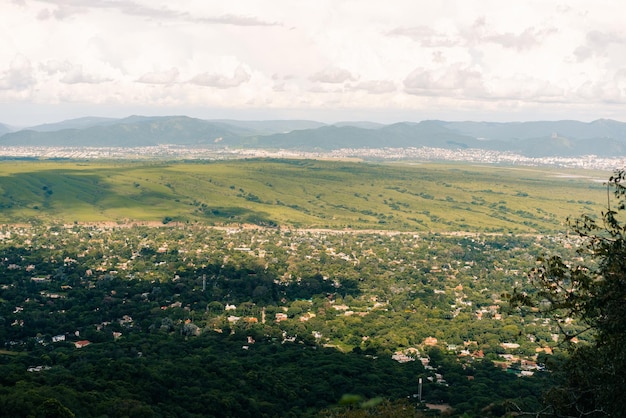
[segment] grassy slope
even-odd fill
[[[179,221],[199,221],[219,224],[245,222],[267,224],[291,225],[300,227],[454,231],[546,232],[563,229],[562,224],[566,217],[579,215],[581,211],[599,213],[606,196],[601,182],[610,176],[605,172],[576,172],[586,177],[563,177],[558,174],[573,174],[562,170],[538,168],[478,166],[463,164],[378,164],[301,160],[239,160],[223,162],[163,163],[106,162],[4,161],[0,163],[0,223],[29,222],[37,219],[69,222],[128,221],[160,221],[167,216]]]

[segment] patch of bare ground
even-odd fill
[[[441,412],[445,412],[453,410],[452,409],[452,407],[450,405],[446,404],[433,404],[427,403],[426,405],[429,409],[433,410],[437,410]]]

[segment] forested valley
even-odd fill
[[[56,226],[3,228],[2,291],[2,390],[0,399],[4,416],[30,416],[44,399],[55,398],[79,416],[314,416],[319,410],[337,405],[344,394],[356,394],[365,398],[407,399],[417,394],[419,377],[424,378],[423,402],[448,405],[456,411],[477,413],[493,407],[495,416],[514,406],[524,410],[537,409],[547,377],[543,371],[547,353],[560,350],[554,325],[537,316],[509,312],[502,295],[519,283],[540,254],[562,244],[556,238],[495,235],[419,235],[408,233],[349,233],[250,228],[215,229],[198,226],[130,227]]]
[[[544,395],[556,383],[552,368],[565,360],[569,343],[584,344],[590,337],[576,320],[554,321],[538,307],[519,307],[508,303],[514,289],[530,290],[528,276],[541,256],[558,253],[567,262],[587,261],[576,251],[583,238],[564,233],[425,230],[377,230],[306,228],[281,223],[260,225],[176,220],[176,215],[157,223],[124,220],[117,222],[63,222],[34,218],[30,221],[0,225],[0,415],[10,417],[110,417],[441,416],[493,417],[544,412]],[[565,341],[563,333],[576,336]],[[539,218],[548,212],[538,208]]]

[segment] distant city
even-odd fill
[[[494,151],[482,149],[450,149],[427,147],[389,148],[347,148],[316,152],[293,150],[282,150],[217,148],[188,147],[177,145],[160,145],[141,147],[82,147],[8,146],[0,147],[0,158],[75,159],[135,159],[221,160],[249,158],[286,158],[309,159],[345,159],[369,161],[449,161],[491,164],[530,166],[549,166],[553,167],[610,170],[625,167],[626,157],[622,156],[611,158],[592,155],[571,157],[529,157],[509,152]]]
[[[626,156],[626,123],[613,120],[601,119],[588,123],[569,120],[514,123],[423,121],[418,123],[406,122],[384,125],[367,122],[346,122],[330,125],[314,121],[300,120],[239,121],[233,120],[205,120],[181,116],[131,116],[121,119],[87,117],[13,131],[0,124],[0,158],[99,159],[141,159],[216,160],[250,158],[347,159],[370,161],[453,161],[473,163],[611,170],[623,167]]]

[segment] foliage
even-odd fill
[[[420,418],[428,416],[424,413],[419,411],[417,407],[406,400],[401,400],[392,402],[376,398],[368,400],[364,400],[360,397],[356,397],[356,402],[351,402],[347,404],[344,402],[338,406],[320,411],[318,418],[365,418],[369,417],[386,418]],[[343,400],[347,397],[352,395],[344,395]]]
[[[540,323],[530,314],[521,319],[499,310],[499,297],[543,248],[555,248],[557,241],[522,236],[365,233],[247,228],[218,228],[173,223],[156,227],[137,226],[51,225],[0,227],[0,338],[6,350],[0,351],[0,410],[10,417],[32,416],[45,400],[54,397],[78,416],[313,416],[340,403],[343,394],[354,393],[362,399],[397,401],[415,395],[418,377],[424,379],[424,400],[448,404],[459,414],[485,415],[484,409],[506,413],[508,401],[530,408],[550,381],[544,373],[521,378],[517,368],[504,373],[493,361],[506,352],[501,343],[518,342],[520,347],[508,353],[531,359],[537,346],[548,346],[553,325]],[[418,349],[411,362],[399,363],[390,358],[397,350]],[[439,349],[425,349],[421,343],[429,336],[437,336]],[[484,352],[485,360],[462,355],[461,351]],[[78,349],[73,343],[88,339],[92,344]],[[430,369],[424,368],[418,358],[430,359]],[[366,402],[362,413],[380,407]],[[277,322],[277,313],[287,317]]]
[[[557,416],[624,416],[623,394],[626,390],[626,288],[626,225],[623,221],[623,212],[626,208],[625,170],[617,170],[607,184],[607,206],[599,221],[588,215],[584,215],[570,223],[575,233],[583,240],[578,250],[578,262],[570,262],[557,255],[542,259],[542,265],[531,272],[530,278],[536,290],[535,294],[517,293],[513,296],[513,301],[528,306],[540,307],[545,313],[555,318],[559,325],[565,342],[569,344],[571,355],[557,369],[561,380],[560,385],[549,392],[547,398]],[[574,344],[585,331],[593,334],[589,344]],[[571,318],[578,319],[583,328],[572,328],[567,325]]]
[[[56,398],[51,398],[44,401],[37,409],[37,418],[74,418],[75,414],[71,412],[68,408],[62,405]]]

